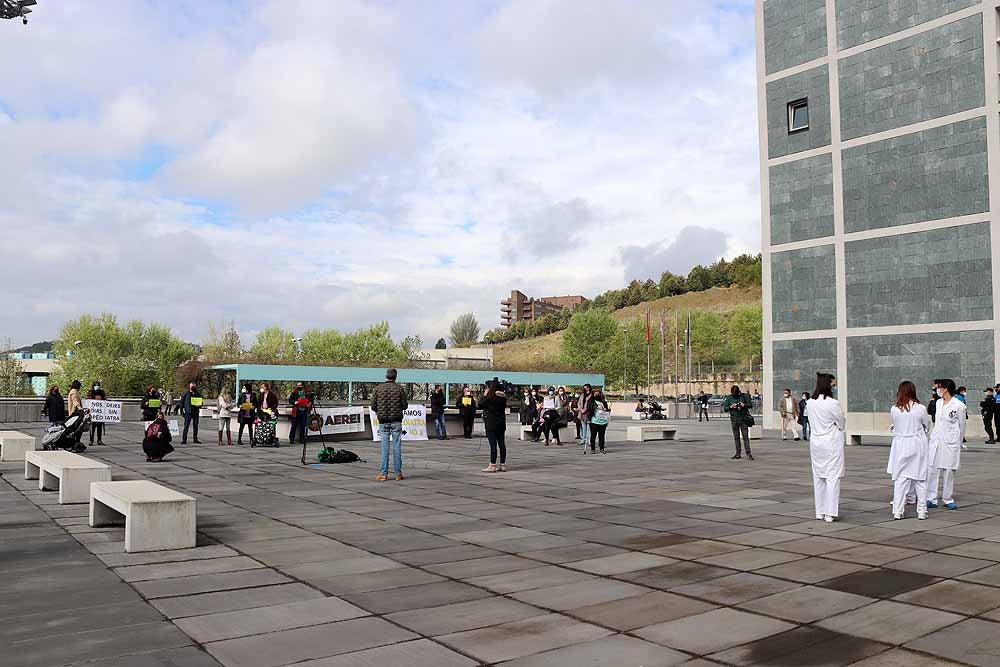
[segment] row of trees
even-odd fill
[[[645,384],[647,375],[647,331],[644,319],[633,319],[623,322],[614,318],[607,309],[591,308],[573,314],[562,343],[562,357],[564,362],[578,369],[604,374],[609,385],[634,389]],[[749,368],[760,357],[762,342],[761,309],[756,306],[744,306],[726,315],[710,311],[692,311],[692,361],[697,368],[705,365],[728,366],[744,365]],[[676,340],[673,314],[665,318],[662,337],[660,331],[660,315],[656,313],[651,321],[649,350],[651,379],[654,383],[661,381],[661,369],[665,368],[668,376],[683,375],[685,352],[680,350],[678,368],[674,368],[675,340],[685,341],[686,312],[679,320]]]
[[[684,277],[667,271],[662,273],[658,282],[651,279],[631,281],[627,287],[602,293],[572,311],[567,309],[546,315],[534,321],[516,323],[505,329],[499,328],[486,332],[483,342],[493,344],[545,335],[566,329],[574,312],[598,309],[613,311],[661,298],[692,292],[704,291],[714,287],[749,286],[761,284],[761,255],[752,256],[743,254],[730,261],[722,259],[707,267],[698,264]]]

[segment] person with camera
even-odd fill
[[[495,379],[487,383],[487,390],[478,402],[478,407],[482,410],[486,436],[490,445],[490,464],[482,471],[487,473],[506,472],[506,457],[507,453],[505,443],[506,419],[506,394],[496,379]]]
[[[732,385],[730,395],[724,400],[723,411],[729,414],[736,448],[735,454],[732,459],[742,459],[742,450],[745,445],[746,456],[747,460],[755,460],[751,452],[749,438],[749,428],[753,423],[753,419],[750,413],[750,409],[752,405],[752,400],[750,396],[742,392],[738,385]],[[741,436],[743,441],[741,445]]]

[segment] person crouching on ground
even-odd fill
[[[899,385],[896,402],[890,411],[893,436],[887,469],[894,482],[892,509],[893,520],[903,519],[907,495],[916,494],[918,520],[927,518],[927,491],[926,478],[928,470],[928,432],[930,421],[926,408],[918,402],[915,385],[908,380]]]
[[[444,391],[440,385],[436,385],[430,397],[431,411],[434,426],[435,434],[438,439],[448,440],[445,422],[445,411],[446,399]]]
[[[735,454],[732,459],[742,459],[742,451],[745,447],[747,460],[754,460],[750,449],[749,432],[749,425],[752,418],[750,411],[752,400],[748,395],[743,393],[738,385],[732,385],[730,395],[724,400],[723,411],[729,413],[735,444]]]
[[[927,483],[928,489],[926,508],[938,508],[938,481],[943,476],[941,499],[947,509],[957,509],[957,505],[953,497],[955,475],[960,466],[960,454],[966,426],[966,404],[955,396],[956,387],[954,381],[950,379],[936,380],[938,385],[935,426],[931,435],[928,455],[929,467]]]
[[[168,424],[165,419],[162,411],[159,411],[154,419],[146,429],[145,436],[143,440],[143,450],[147,457],[147,462],[162,462],[164,457],[175,450],[170,443],[172,439]]]
[[[403,481],[401,442],[403,416],[408,404],[408,398],[404,389],[396,383],[397,369],[391,368],[386,371],[386,381],[376,387],[372,397],[371,408],[378,418],[379,424],[378,432],[381,442],[381,464],[380,471],[376,478],[377,482],[388,480],[389,455],[391,446],[393,458],[395,480]]]
[[[816,519],[832,522],[839,516],[839,501],[841,480],[845,470],[844,439],[845,416],[839,401],[833,397],[833,388],[837,382],[833,375],[825,373],[817,373],[817,383],[811,399],[807,403],[807,409],[810,419],[811,435],[809,443],[811,464],[813,475]]]
[[[487,390],[480,399],[478,404],[483,413],[485,433],[490,445],[490,464],[482,471],[489,473],[506,472],[506,448],[505,441],[506,419],[506,395],[497,381],[491,380],[487,383]]]
[[[607,427],[610,420],[610,409],[609,404],[600,387],[593,389],[588,401],[588,412],[590,447],[591,454],[595,454],[595,444],[599,444],[601,454],[606,454],[605,439]],[[585,444],[584,449],[585,455],[587,450]]]

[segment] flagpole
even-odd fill
[[[647,307],[646,320],[647,355],[647,378],[646,391],[647,397],[650,393],[650,365],[651,359],[650,355],[651,351],[651,340],[650,317],[650,311]]]

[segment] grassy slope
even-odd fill
[[[733,287],[729,288],[714,288],[704,292],[692,293],[659,299],[628,307],[614,312],[614,317],[623,320],[645,317],[646,310],[650,310],[654,328],[657,327],[661,310],[669,320],[674,310],[709,310],[721,313],[728,313],[744,305],[761,304],[761,287],[742,288]],[[500,344],[494,347],[494,364],[501,369],[573,370],[564,366],[561,361],[562,331],[550,335]]]

